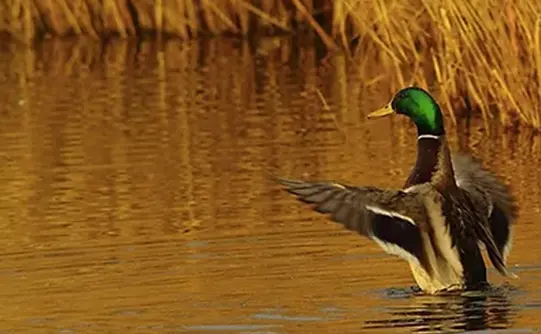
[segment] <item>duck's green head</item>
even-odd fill
[[[368,115],[368,118],[373,118],[386,116],[394,113],[406,115],[413,120],[417,127],[418,135],[432,135],[439,136],[445,133],[443,122],[443,117],[439,106],[432,96],[426,91],[417,87],[408,87],[397,92],[389,104],[382,108],[375,111]]]

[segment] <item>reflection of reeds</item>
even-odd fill
[[[173,233],[226,226],[229,233],[244,233],[262,219],[279,220],[293,211],[306,217],[310,213],[300,206],[283,206],[267,191],[270,183],[262,168],[284,176],[333,179],[388,187],[401,185],[413,163],[415,148],[415,130],[405,118],[394,118],[390,127],[383,121],[365,123],[366,113],[387,100],[388,82],[363,80],[374,75],[368,67],[362,71],[339,55],[319,60],[314,48],[296,49],[294,39],[273,39],[274,43],[253,47],[227,38],[184,43],[176,40],[132,42],[127,40],[115,41],[105,46],[86,41],[48,39],[33,49],[13,47],[9,52],[0,53],[0,73],[6,73],[0,92],[6,113],[0,139],[0,157],[5,164],[0,177],[7,182],[0,193],[5,207],[32,222],[33,230],[25,224],[13,224],[16,234],[35,238],[45,226],[73,222],[80,225],[73,240],[110,235],[128,236],[145,233],[146,228]],[[516,186],[521,202],[528,203],[539,200],[539,191],[521,191],[539,180],[540,143],[524,132],[504,135],[493,121],[488,123],[494,127],[489,135],[477,129],[455,135],[452,126],[447,127],[451,137],[467,138],[462,148],[471,147],[491,168],[508,176],[508,181]]]

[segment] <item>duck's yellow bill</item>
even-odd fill
[[[391,106],[390,104],[387,105],[371,113],[366,117],[370,118],[374,118],[383,117],[394,113],[394,111]]]

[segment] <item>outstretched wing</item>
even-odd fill
[[[493,239],[495,246],[502,258],[504,263],[511,248],[511,233],[512,227],[517,215],[517,209],[513,198],[507,186],[500,181],[495,175],[484,169],[479,162],[475,160],[470,156],[460,154],[456,154],[452,157],[453,161],[455,176],[458,186],[470,194],[476,204],[485,208],[488,220],[488,228]],[[493,263],[492,257],[497,257],[496,254],[489,254]],[[489,250],[489,245],[486,245]]]
[[[427,218],[424,206],[416,195],[398,191],[383,190],[372,187],[353,187],[341,184],[325,182],[311,182],[277,179],[291,193],[297,196],[299,200],[313,205],[313,209],[318,212],[330,215],[331,220],[344,225],[347,229],[355,231],[375,241],[388,253],[397,255],[407,260],[416,262],[429,271],[426,259],[422,247],[421,232],[427,228]]]

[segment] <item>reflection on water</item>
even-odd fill
[[[415,296],[410,295],[406,297],[414,300],[414,305],[392,307],[385,311],[390,317],[367,321],[365,328],[410,328],[415,332],[425,333],[444,332],[460,332],[487,329],[504,329],[510,327],[511,307],[509,298],[512,293],[512,288],[506,287],[492,288],[487,291],[460,293],[451,293],[439,296],[429,296],[420,294]]]
[[[322,56],[310,45],[294,48],[289,40],[269,39],[247,45],[235,40],[219,39],[206,41],[152,43],[116,40],[105,46],[89,41],[45,41],[32,50],[4,44],[0,53],[0,181],[0,286],[0,297],[8,302],[0,309],[0,330],[79,332],[298,333],[323,332],[351,333],[366,332],[442,332],[487,329],[540,330],[541,290],[539,204],[541,198],[540,139],[526,130],[517,133],[505,132],[489,121],[486,128],[481,120],[447,122],[452,148],[472,151],[510,183],[522,206],[509,263],[521,278],[508,284],[492,270],[488,274],[496,289],[480,295],[421,296],[409,288],[413,281],[405,262],[382,253],[377,246],[327,221],[291,198],[266,177],[269,170],[282,176],[332,179],[394,188],[403,184],[415,157],[415,130],[402,118],[366,122],[366,114],[389,99],[394,75],[368,62],[356,66],[340,56]]]

